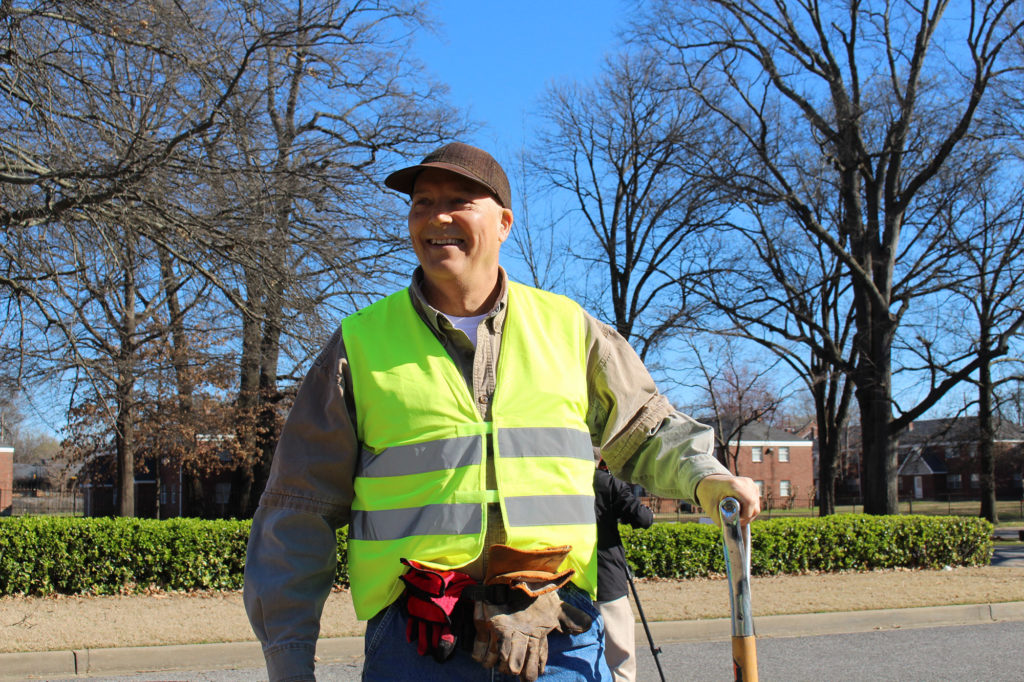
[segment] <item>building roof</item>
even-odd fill
[[[44,462],[22,463],[16,461],[13,465],[13,474],[14,478],[19,480],[30,479],[34,477],[43,478],[48,478],[48,471]]]
[[[786,442],[811,444],[814,440],[810,437],[803,437],[782,429],[775,428],[761,422],[752,422],[744,425],[736,432],[736,426],[727,420],[722,420],[725,433],[720,435],[729,435],[731,443],[735,443],[736,435],[742,443]],[[703,421],[702,423],[714,424],[717,422],[713,421]]]
[[[898,475],[921,475],[944,474],[948,473],[948,469],[945,462],[944,458],[933,453],[924,454],[919,450],[914,450],[903,462],[900,466],[898,471]]]
[[[932,445],[942,443],[955,443],[976,442],[979,438],[978,417],[964,417],[913,421],[910,427],[900,434],[900,446]],[[1024,428],[1006,420],[994,419],[996,429],[995,440],[999,442],[1024,442]]]

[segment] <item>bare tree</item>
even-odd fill
[[[0,224],[8,231],[62,218],[66,214],[104,204],[131,188],[153,170],[162,166],[188,141],[215,126],[226,102],[233,96],[259,40],[239,44],[246,36],[215,33],[228,14],[217,3],[198,0],[170,3],[133,1],[85,3],[63,0],[23,3],[11,1],[0,6],[0,102],[0,197]],[[133,126],[115,118],[118,103],[136,107],[140,115]],[[223,60],[233,50],[241,56],[226,71]],[[145,111],[149,102],[160,102],[162,111]],[[17,281],[3,281],[6,286],[17,291]]]
[[[979,433],[978,453],[981,483],[980,515],[997,524],[996,489],[995,435],[998,418],[996,398],[999,379],[993,375],[994,363],[1008,352],[1012,342],[1024,328],[1024,192],[1012,178],[990,178],[978,187],[974,196],[964,197],[963,208],[955,213],[955,225],[950,238],[953,252],[959,254],[960,268],[951,289],[971,312],[965,333],[956,337],[970,339],[970,344],[961,353],[977,359],[977,376],[971,380],[976,384]],[[931,356],[932,344],[921,344],[924,358],[931,371],[945,374],[949,359]]]
[[[383,201],[381,162],[399,152],[416,152],[460,131],[462,124],[452,108],[439,104],[445,90],[418,76],[415,64],[402,57],[406,31],[423,26],[425,19],[418,4],[401,2],[392,4],[316,0],[295,5],[256,4],[246,19],[257,33],[281,36],[254,55],[255,67],[244,97],[232,102],[230,133],[206,148],[212,165],[231,170],[218,182],[216,202],[221,220],[233,226],[230,278],[240,295],[241,337],[240,378],[236,404],[241,418],[236,432],[240,446],[231,505],[238,516],[251,516],[264,486],[283,414],[281,379],[297,382],[299,369],[337,321],[329,314],[349,310],[388,284],[401,264],[406,244],[394,203]],[[280,361],[291,345],[308,349],[283,367]]]
[[[235,406],[239,479],[234,501],[237,516],[249,514],[259,496],[287,393],[278,388],[279,380],[297,381],[298,368],[313,354],[339,315],[384,286],[402,256],[397,202],[381,200],[383,169],[399,153],[414,153],[462,129],[457,113],[443,103],[444,89],[422,76],[420,66],[403,55],[409,33],[425,24],[419,3],[340,1],[226,3],[206,0],[170,3],[45,1],[0,6],[0,207],[0,290],[15,323],[4,329],[4,358],[39,360],[39,371],[66,377],[76,403],[88,382],[95,409],[80,404],[85,425],[104,415],[118,451],[122,513],[131,514],[132,446],[141,413],[136,387],[155,382],[166,362],[176,370],[177,410],[186,415],[206,389],[187,369],[202,360],[201,342],[210,318],[198,313],[198,299],[221,322],[237,315],[236,341],[217,340],[240,369]],[[96,453],[109,446],[101,428],[90,441]],[[96,358],[95,349],[118,366],[119,374]],[[101,329],[124,344],[98,342]]]
[[[575,85],[551,88],[543,108],[548,127],[540,133],[533,158],[533,169],[552,186],[569,196],[574,218],[578,217],[587,233],[584,249],[573,249],[576,257],[593,270],[596,282],[589,279],[579,297],[633,343],[642,359],[696,310],[686,304],[691,281],[704,274],[701,233],[722,220],[722,208],[713,185],[704,180],[703,168],[713,150],[714,133],[694,105],[696,101],[664,88],[665,75],[649,56],[624,54],[609,63],[600,79],[592,86]]]
[[[72,404],[83,398],[102,414],[114,444],[121,514],[134,514],[134,387],[139,377],[140,348],[153,338],[151,298],[135,279],[148,276],[144,255],[152,252],[143,227],[154,224],[140,215],[140,191],[159,171],[177,163],[189,142],[216,125],[217,117],[236,89],[255,42],[238,47],[244,56],[226,73],[221,59],[234,48],[237,35],[214,37],[214,29],[227,15],[212,2],[152,3],[78,3],[56,0],[37,3],[4,3],[0,15],[4,27],[0,81],[0,222],[5,236],[0,244],[0,290],[12,300],[21,344],[7,354],[32,357],[39,372],[54,380],[67,378]],[[159,191],[155,204],[165,203],[170,195]],[[84,405],[77,405],[77,414],[91,413]]]
[[[844,267],[855,315],[853,378],[863,431],[865,512],[879,514],[897,512],[897,434],[979,366],[977,360],[969,362],[934,386],[914,405],[894,416],[892,395],[892,347],[903,317],[916,299],[935,293],[934,283],[946,264],[941,252],[944,236],[934,218],[949,198],[937,181],[943,169],[956,163],[963,172],[972,168],[959,149],[966,138],[987,133],[976,119],[991,86],[1015,72],[1021,63],[1005,48],[1021,34],[1021,24],[1010,20],[1013,2],[965,3],[953,8],[945,1],[914,4],[881,1],[832,3],[709,0],[689,3],[655,2],[636,25],[633,38],[658,50],[677,71],[679,86],[701,97],[709,114],[726,123],[745,144],[744,162],[726,167],[720,176],[737,195],[761,204],[785,206],[808,237],[825,243]],[[818,192],[826,175],[837,191],[837,222],[820,223],[808,192]],[[943,21],[947,10],[963,13]]]
[[[852,343],[854,314],[849,287],[842,275],[842,262],[822,243],[809,239],[784,211],[748,203],[746,221],[732,225],[718,252],[718,274],[699,283],[697,292],[732,323],[735,334],[754,341],[785,363],[805,384],[813,400],[818,446],[819,514],[834,514],[837,470],[854,387],[849,378],[855,365],[856,349]],[[828,222],[828,212],[836,209],[833,193],[825,189],[814,206],[818,222]]]
[[[703,382],[701,388],[707,398],[706,413],[701,419],[710,422],[714,428],[717,445],[727,467],[736,475],[742,475],[739,462],[740,444],[744,431],[757,422],[770,424],[786,397],[774,386],[772,375],[781,359],[769,364],[746,361],[740,357],[737,339],[724,335],[710,337],[707,350],[691,344],[692,354],[696,359]]]

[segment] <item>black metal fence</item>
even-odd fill
[[[928,499],[919,499],[901,496],[899,502],[899,513],[909,514],[976,516],[980,513],[980,501],[976,495],[960,493],[943,493]],[[656,519],[663,522],[688,522],[697,521],[706,516],[703,512],[680,506],[678,501],[644,496],[640,501],[655,511]],[[779,517],[815,517],[820,514],[816,505],[808,505],[805,499],[797,500],[795,504],[773,504],[770,508],[762,498],[761,520]],[[1001,499],[995,503],[1000,522],[1004,524],[1024,524],[1024,498]],[[863,501],[860,497],[838,496],[835,503],[835,513],[863,513]]]

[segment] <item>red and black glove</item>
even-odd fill
[[[406,584],[406,601],[405,606],[408,617],[406,636],[409,642],[416,641],[418,655],[430,654],[439,662],[444,662],[453,653],[458,637],[453,627],[453,617],[457,612],[459,599],[464,588],[476,583],[469,575],[453,570],[439,570],[426,567],[413,560],[402,558],[401,562],[411,569],[400,577]],[[472,619],[471,613],[465,617]]]

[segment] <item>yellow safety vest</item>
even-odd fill
[[[586,417],[588,405],[585,332],[582,309],[566,298],[510,282],[490,423],[481,419],[468,385],[445,349],[413,308],[409,290],[400,291],[347,318],[341,326],[351,369],[360,451],[349,532],[348,561],[356,617],[367,620],[402,594],[403,556],[437,569],[455,569],[472,563],[484,549],[486,503],[499,502],[509,545],[524,549],[571,544],[573,548],[566,565],[576,571],[572,582],[596,596],[596,534],[593,485],[594,459]],[[487,443],[494,455],[497,491],[486,490]]]

